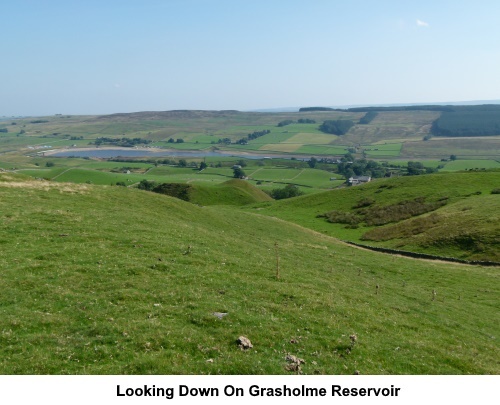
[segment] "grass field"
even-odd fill
[[[490,137],[488,138],[449,138],[445,139],[439,138],[433,138],[429,141],[409,142],[404,144],[400,155],[413,158],[447,158],[453,154],[462,159],[494,159],[500,157],[500,138],[496,137]]]
[[[332,238],[277,219],[235,208],[201,207],[162,195],[127,188],[37,181],[9,173],[0,173],[1,213],[0,243],[2,247],[0,288],[2,296],[0,324],[0,373],[7,374],[293,374],[285,358],[288,353],[303,358],[302,374],[499,374],[499,348],[495,338],[500,332],[496,317],[498,313],[498,269],[405,259],[348,247]],[[249,337],[254,347],[250,351],[239,350],[235,340],[242,335]],[[356,334],[355,345],[348,336]],[[228,314],[219,319],[214,313]],[[279,254],[279,273],[275,264]],[[295,201],[306,203],[302,196]]]
[[[400,156],[401,150],[403,143],[387,143],[385,144],[381,144],[365,146],[362,146],[363,150],[369,158],[384,157],[396,157]]]
[[[500,161],[496,160],[457,160],[451,161],[446,163],[443,169],[445,171],[456,171],[460,170],[481,169],[496,169],[500,168]]]

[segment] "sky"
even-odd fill
[[[365,105],[401,103],[426,103],[500,99],[500,2],[496,0],[464,1],[460,0],[378,1],[349,0],[219,0],[0,0],[1,27],[0,34],[0,116],[71,114],[102,114],[139,111],[161,111],[177,109],[242,110],[289,107]]]

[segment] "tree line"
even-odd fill
[[[105,144],[106,145],[113,145],[123,147],[132,147],[136,145],[143,144],[148,144],[153,141],[140,138],[129,138],[125,137],[119,138],[97,137],[94,142],[90,142],[90,144],[94,144],[97,146]]]

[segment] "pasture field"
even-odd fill
[[[263,151],[270,151],[287,153],[291,153],[296,151],[301,145],[294,144],[288,143],[280,143],[276,144],[266,144],[260,147],[258,150]]]
[[[315,155],[321,156],[322,155],[328,155],[341,156],[347,153],[349,148],[346,146],[321,145],[305,145],[296,150],[297,153]]]
[[[381,144],[365,146],[362,146],[363,150],[367,156],[367,157],[371,158],[380,157],[396,157],[400,156],[401,150],[403,143],[384,143],[386,144]]]
[[[0,373],[5,374],[183,374],[294,374],[286,360],[287,353],[305,359],[299,371],[304,374],[499,374],[499,349],[496,339],[500,331],[496,318],[498,311],[498,267],[477,267],[388,256],[347,246],[328,236],[262,214],[263,210],[246,211],[229,207],[201,207],[162,195],[123,187],[37,181],[10,173],[0,173],[0,211],[4,226],[0,227],[2,314],[0,318]],[[235,341],[242,334],[252,341],[253,349],[242,351]],[[294,199],[306,203],[307,196]],[[275,264],[279,254],[279,273]],[[357,335],[354,344],[349,335]]]
[[[445,171],[452,171],[482,169],[496,169],[500,168],[500,160],[458,160],[447,162],[442,170]]]
[[[435,137],[428,141],[408,142],[403,144],[401,155],[410,158],[447,158],[453,154],[463,159],[494,159],[500,157],[500,137],[476,138],[447,138]]]
[[[129,186],[134,186],[143,179],[160,183],[164,182],[214,185],[233,179],[234,173],[231,166],[241,160],[235,157],[209,158],[205,159],[209,166],[201,172],[195,167],[180,167],[176,165],[171,165],[134,162],[119,162],[90,159],[38,157],[22,164],[17,168],[17,172],[34,177],[63,182],[84,183],[104,185],[113,185],[119,182]],[[290,160],[270,159],[265,159],[260,161],[246,160],[247,166],[243,168],[246,174],[257,187],[269,191],[275,188],[284,186],[284,184],[291,183],[302,187],[302,191],[309,193],[322,191],[340,186],[344,181],[343,177],[321,169],[310,169],[303,162],[297,162],[297,166],[305,165],[307,168],[287,168],[279,163],[290,165]],[[199,164],[200,158],[187,160]],[[46,168],[47,161],[55,166]],[[337,177],[336,181],[331,181],[330,177]],[[6,169],[12,169],[6,162]],[[225,167],[215,167],[224,163]]]
[[[326,134],[322,133],[316,133],[314,134],[310,132],[298,132],[298,133],[289,138],[281,143],[288,144],[292,144],[303,145],[307,144],[311,145],[316,144],[328,144],[338,139],[337,135]]]

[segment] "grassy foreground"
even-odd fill
[[[500,371],[498,339],[498,268],[484,268],[391,257],[346,246],[331,238],[283,221],[246,212],[237,208],[201,207],[162,195],[118,187],[36,181],[6,173],[0,175],[0,251],[0,374],[290,374],[285,358],[288,353],[304,359],[303,374],[462,374],[496,374]],[[241,334],[249,338],[255,347],[243,352],[235,342]],[[353,348],[349,336],[355,334],[358,338]],[[228,313],[219,320],[213,312]]]

